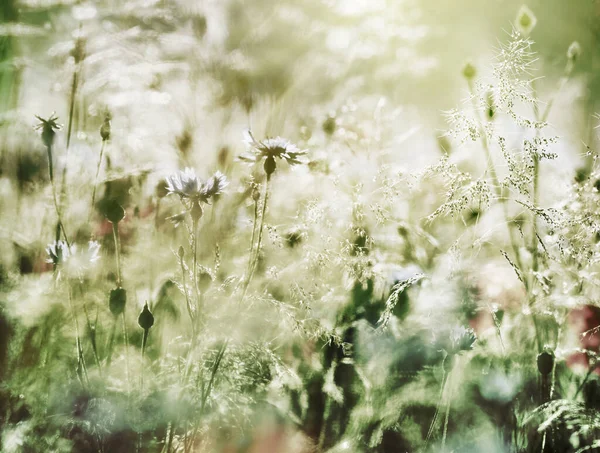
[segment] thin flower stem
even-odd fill
[[[102,370],[97,347],[97,343],[95,335],[96,335],[96,326],[92,326],[92,324],[90,320],[88,311],[86,305],[84,305],[84,311],[86,318],[87,325],[90,339],[90,343],[91,343],[95,361],[99,371],[99,372],[102,377]]]
[[[125,315],[125,310],[122,313],[122,322],[123,332],[125,344],[125,357],[126,371],[127,393],[130,394],[130,377],[129,360],[129,356],[128,352],[129,346],[128,334],[127,333]]]
[[[450,409],[451,407],[454,382],[454,375],[453,371],[456,366],[456,361],[451,370],[449,371],[446,383],[447,390],[446,391],[446,401],[447,399],[446,407],[441,446],[442,448],[442,452],[446,452],[446,444],[448,428],[449,420]],[[459,359],[459,357],[455,357],[457,362]]]
[[[108,350],[107,361],[107,367],[110,367],[113,352],[115,335],[116,335],[117,317],[114,317],[113,324],[109,338]]]
[[[259,208],[258,204],[258,200],[254,200],[254,216],[252,233],[251,240],[251,246],[249,256],[247,275],[250,275],[251,267],[252,269],[254,251],[254,247],[258,222]]]
[[[64,225],[62,221],[61,213],[57,197],[54,176],[53,157],[52,146],[47,146],[48,164],[48,168],[51,185],[53,200],[58,221],[59,226],[62,231],[64,238],[68,248],[70,249],[70,245]]]
[[[194,317],[195,325],[195,331],[201,326],[197,325],[203,322],[202,315],[203,315],[202,298],[201,293],[199,289],[198,274],[198,254],[197,247],[198,237],[199,221],[195,220],[193,226],[192,232],[193,250],[193,264],[192,277],[194,282],[194,286],[196,295],[196,313]]]
[[[195,328],[196,328],[194,316],[188,292],[187,289],[185,273],[186,274],[183,258],[184,257],[180,257],[180,265],[182,273],[182,280],[184,292],[185,294],[187,311],[190,318],[192,329],[192,333],[195,338]]]
[[[149,329],[144,329],[143,337],[142,340],[141,355],[142,363],[141,361],[140,380],[140,385],[142,392],[144,388],[144,364],[145,352],[147,341],[149,334]]]
[[[256,248],[253,261],[244,285],[244,289],[242,295],[242,301],[245,296],[250,283],[255,271],[258,264],[262,242],[266,213],[270,192],[270,188],[271,174],[267,174],[265,182],[265,194],[264,194],[262,210],[260,220],[260,226],[258,230],[258,236]]]
[[[78,363],[81,367],[83,371],[86,381],[87,385],[89,385],[89,378],[86,364],[85,363],[81,341],[80,330],[76,311],[73,304],[72,297],[72,291],[70,285],[68,285],[68,299],[70,308],[73,316],[75,328],[76,336],[76,345],[78,357]]]
[[[115,247],[115,252],[117,271],[117,286],[121,288],[122,282],[121,266],[120,251],[120,238],[118,228],[118,223],[112,223],[113,235]]]
[[[106,140],[103,139],[102,141],[99,158],[95,175],[93,190],[91,205],[90,213],[88,217],[88,222],[94,209],[96,196],[98,179],[99,173],[101,166],[102,161],[105,148]]]

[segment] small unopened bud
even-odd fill
[[[322,125],[322,129],[326,134],[331,136],[335,131],[336,127],[336,120],[335,116],[331,115],[329,115],[325,120]]]
[[[493,95],[491,91],[486,92],[486,112],[488,120],[492,120],[494,118],[495,112],[495,107]]]
[[[276,162],[274,157],[272,156],[268,156],[265,160],[264,165],[264,169],[267,175],[270,175],[275,171],[276,167]]]
[[[464,66],[462,72],[463,76],[469,81],[475,78],[477,74],[477,72],[476,68],[471,62],[467,62]]]
[[[111,116],[108,112],[105,116],[103,123],[100,129],[100,134],[103,141],[106,141],[110,139],[111,135]]]
[[[140,314],[138,318],[138,323],[142,329],[147,330],[149,330],[154,324],[154,318],[153,314],[149,311],[148,303],[146,302],[141,313]]]
[[[185,253],[183,246],[180,246],[178,250],[178,256],[181,260],[182,258],[183,260]]]
[[[194,32],[198,38],[202,38],[206,34],[207,28],[207,21],[206,16],[202,15],[192,16],[192,27]]]
[[[532,11],[525,5],[523,5],[518,12],[516,20],[515,25],[518,31],[522,33],[524,36],[528,36],[535,27],[537,22],[536,18]]]
[[[155,189],[155,193],[158,198],[162,198],[166,197],[169,193],[168,186],[166,180],[162,179],[157,185]]]
[[[122,206],[115,200],[109,199],[102,203],[101,210],[105,216],[111,223],[115,224],[121,221],[125,216],[125,212]]]
[[[554,365],[554,355],[552,351],[544,351],[537,356],[537,363],[538,369],[541,374],[545,376],[551,373]]]
[[[112,314],[116,317],[120,315],[124,312],[126,303],[126,290],[120,287],[115,289],[111,290],[109,298],[109,308]]]
[[[574,62],[577,60],[581,53],[581,48],[580,44],[576,41],[574,41],[569,47],[567,52],[567,56],[569,60]]]
[[[191,216],[194,223],[196,223],[199,221],[203,214],[203,210],[199,202],[194,202],[194,203],[191,210]]]

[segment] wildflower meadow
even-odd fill
[[[600,450],[600,2],[556,0],[456,0],[0,0],[0,453],[72,452],[77,453],[582,453]]]

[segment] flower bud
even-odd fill
[[[537,363],[538,369],[541,374],[545,376],[551,373],[554,365],[554,352],[546,350],[541,353],[537,356]]]
[[[524,36],[528,36],[535,27],[537,22],[536,18],[532,11],[525,5],[523,5],[518,12],[516,20],[515,25],[518,31],[522,33]]]
[[[124,312],[126,303],[126,290],[120,287],[111,290],[109,298],[109,308],[112,314],[116,317],[120,315]]]
[[[106,141],[110,139],[111,135],[111,121],[110,123],[111,118],[110,114],[106,113],[103,123],[100,129],[100,134],[103,141]]]
[[[181,260],[182,258],[183,260],[185,253],[183,246],[180,246],[178,250],[178,256]]]
[[[467,62],[463,67],[462,73],[465,78],[469,81],[475,78],[477,74],[477,72],[476,68],[471,62]]]
[[[325,133],[330,136],[335,132],[336,126],[336,120],[334,116],[333,115],[329,115],[325,120],[322,125],[322,128]]]
[[[492,120],[494,118],[495,112],[495,107],[493,93],[489,90],[486,94],[486,112],[488,120]]]
[[[581,53],[581,48],[580,44],[576,41],[575,41],[573,42],[572,42],[568,49],[567,53],[567,57],[569,61],[575,63]]]
[[[196,223],[199,221],[203,214],[203,210],[199,202],[194,202],[194,203],[191,210],[191,216],[194,223]]]
[[[276,167],[276,162],[274,157],[273,156],[269,156],[265,159],[264,166],[265,174],[270,175],[275,171]]]
[[[146,302],[141,313],[140,314],[138,318],[138,323],[142,329],[147,330],[149,330],[154,324],[154,318],[153,314],[149,311],[148,303]]]
[[[155,194],[158,198],[162,198],[166,197],[169,193],[168,189],[168,185],[165,179],[162,179],[157,185],[155,189]]]
[[[111,223],[116,224],[122,220],[125,216],[125,212],[122,206],[115,200],[111,199],[102,202],[101,210],[105,216]]]

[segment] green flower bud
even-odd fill
[[[336,126],[336,120],[334,116],[333,115],[329,115],[325,120],[322,125],[322,128],[325,133],[330,136],[335,132]]]
[[[477,72],[476,68],[471,62],[467,62],[464,66],[462,72],[463,76],[468,80],[471,80],[475,78],[477,74]]]
[[[577,60],[581,53],[581,48],[580,44],[576,41],[574,41],[569,47],[567,53],[567,58],[574,63]]]
[[[141,313],[140,314],[138,318],[138,323],[142,329],[147,330],[149,330],[154,324],[154,318],[153,314],[149,311],[148,303],[146,302]]]
[[[111,135],[111,116],[108,112],[105,116],[103,123],[100,129],[100,134],[103,141],[106,141],[110,139]]]
[[[537,22],[536,18],[532,11],[525,5],[523,5],[518,12],[516,20],[515,25],[518,31],[522,33],[524,36],[528,36],[535,27]]]
[[[547,350],[540,353],[537,357],[537,363],[538,369],[541,374],[545,376],[551,373],[554,365],[554,352]]]
[[[157,185],[155,189],[155,195],[159,198],[163,198],[167,196],[169,194],[168,187],[166,180],[162,179]]]
[[[116,317],[120,315],[124,312],[126,303],[126,290],[120,287],[115,289],[111,290],[109,298],[109,308],[112,314]]]
[[[191,213],[192,220],[196,223],[199,221],[203,214],[203,210],[199,203],[198,202],[194,202],[190,213]]]
[[[183,260],[185,253],[183,246],[180,246],[178,250],[178,256],[181,260],[182,258]]]
[[[494,100],[492,92],[488,91],[486,94],[486,111],[488,120],[492,120],[494,118],[495,112],[495,107]]]
[[[276,167],[276,162],[274,157],[272,156],[268,156],[265,160],[264,165],[264,169],[267,175],[270,175],[275,171]]]
[[[121,221],[125,216],[125,212],[123,208],[117,201],[113,199],[109,199],[102,202],[100,209],[104,215],[111,223],[115,224]]]

